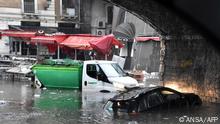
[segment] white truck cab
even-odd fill
[[[87,61],[84,61],[82,75],[82,91],[93,91],[108,92],[123,91],[126,89],[135,87],[139,87],[139,85],[136,79],[133,78],[128,76],[120,67],[117,63],[112,61],[98,60],[91,60]]]

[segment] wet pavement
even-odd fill
[[[1,81],[0,79],[0,124],[88,124],[144,124],[148,123],[153,124],[166,124],[189,123],[213,123],[220,124],[220,104],[204,104],[200,107],[194,108],[184,108],[176,110],[168,110],[149,112],[134,114],[119,113],[117,116],[113,115],[111,111],[103,110],[103,106],[107,100],[115,94],[113,93],[82,93],[78,90],[56,89],[48,89],[44,90],[40,89],[34,89],[30,86],[30,82],[21,82]]]

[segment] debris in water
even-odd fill
[[[165,117],[162,119],[167,120],[170,118]]]
[[[50,92],[50,94],[55,95],[53,94],[58,94],[54,92]]]
[[[138,122],[136,121],[132,121],[128,122],[128,124],[138,124]]]
[[[40,97],[40,95],[39,94],[35,94],[34,97]]]
[[[2,100],[0,100],[0,105],[6,104],[6,101]]]
[[[0,91],[0,93],[4,93],[4,91]]]

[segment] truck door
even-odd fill
[[[82,86],[83,84],[82,88],[83,88],[82,90],[92,91],[96,90],[94,91],[99,91],[103,90],[103,82],[98,80],[98,78],[99,66],[96,64],[87,64],[83,73],[83,80],[82,84],[83,82]]]

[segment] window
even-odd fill
[[[143,111],[147,110],[148,106],[147,105],[147,96],[146,95],[144,96],[143,97],[140,101],[138,109],[138,111]]]
[[[23,0],[24,4],[23,2],[24,6],[24,13],[35,13],[35,0]]]
[[[62,0],[62,15],[75,16],[79,15],[77,14],[79,11],[79,0]]]
[[[113,18],[113,6],[108,6],[107,9],[107,24],[112,24]]]
[[[100,67],[101,66],[99,66],[96,64],[88,64],[86,68],[87,69],[86,72],[87,70],[87,75],[91,77],[92,78],[98,79],[98,74],[99,76],[99,80],[104,81],[102,82],[110,83],[108,79],[103,71]]]
[[[20,42],[18,41],[13,41],[12,44],[12,52],[20,52]]]
[[[88,64],[86,70],[87,68],[87,75],[93,78],[97,79],[97,65],[93,64]]]
[[[39,27],[40,26],[40,22],[38,21],[21,21],[21,26],[23,27],[27,27],[25,28],[29,27],[33,28],[34,27]]]
[[[101,69],[103,70],[107,77],[117,77],[126,76],[126,73],[121,69],[119,65],[114,63],[110,64],[111,63],[107,63],[105,64],[100,64]]]
[[[149,94],[148,99],[148,104],[149,108],[150,108],[161,105],[162,103],[162,99],[160,95],[156,92]]]
[[[164,98],[169,101],[176,100],[180,98],[180,95],[172,91],[166,90],[162,90],[161,93]]]
[[[162,90],[161,92],[163,95],[174,94],[176,93],[166,90]]]

